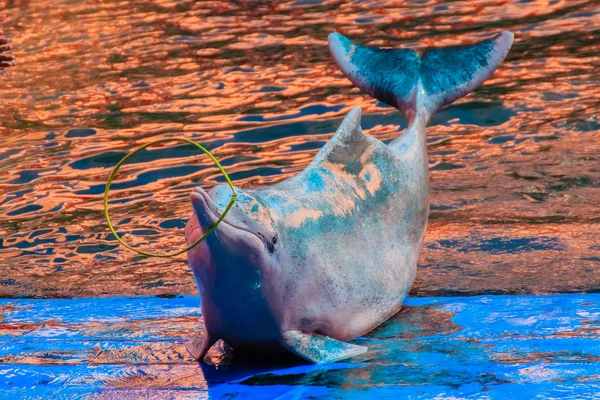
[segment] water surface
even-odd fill
[[[327,48],[326,36],[335,29],[364,44],[422,49],[431,47],[473,43],[507,28],[516,34],[514,47],[495,75],[473,94],[436,114],[428,129],[431,176],[431,216],[413,295],[496,293],[538,293],[600,290],[599,200],[600,196],[600,5],[592,1],[338,1],[249,2],[24,0],[3,2],[3,29],[15,47],[18,66],[0,73],[0,296],[79,296],[196,293],[184,255],[172,260],[142,258],[118,246],[104,223],[102,197],[105,181],[116,162],[134,147],[161,137],[187,137],[205,144],[223,163],[237,186],[246,187],[276,183],[301,171],[333,133],[351,107],[363,107],[363,131],[384,141],[397,137],[407,124],[400,113],[356,90],[335,66]],[[183,228],[192,211],[187,196],[194,185],[209,187],[223,180],[214,166],[192,146],[175,145],[143,151],[121,170],[112,192],[112,218],[127,241],[152,251],[172,251],[184,245]]]

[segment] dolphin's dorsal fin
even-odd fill
[[[313,167],[318,166],[326,161],[341,164],[358,160],[370,143],[371,138],[363,134],[361,127],[361,107],[354,107],[346,116],[331,139],[318,153],[309,166]]]

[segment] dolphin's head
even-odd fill
[[[202,265],[212,261],[214,267],[223,271],[240,269],[251,270],[261,274],[276,263],[279,244],[279,236],[268,209],[261,204],[252,194],[236,187],[237,198],[233,206],[212,234],[207,237],[205,244],[208,251],[204,251],[200,257],[212,258],[209,260],[195,260]],[[195,188],[190,196],[193,207],[198,223],[198,232],[192,237],[188,237],[188,242],[196,240],[213,226],[225,210],[231,200],[232,192],[230,187],[226,185],[218,185],[208,192],[199,187]]]
[[[228,343],[234,343],[238,340],[259,341],[271,339],[278,334],[270,308],[266,301],[265,292],[271,290],[270,279],[278,268],[281,243],[269,211],[252,193],[236,188],[236,201],[219,225],[202,243],[188,251],[188,262],[195,276],[201,296],[205,326],[209,332],[221,332],[227,335]],[[196,218],[191,218],[186,229],[186,238],[188,245],[197,240],[213,226],[226,209],[233,193],[228,185],[218,185],[208,192],[196,187],[190,196]]]
[[[254,255],[261,254],[262,257],[269,257],[274,254],[278,243],[278,234],[275,229],[269,212],[257,199],[250,194],[236,187],[237,197],[235,203],[216,230],[218,240],[208,244],[212,247],[218,244],[222,250],[237,252],[236,250],[250,251]],[[231,199],[232,193],[231,188],[226,185],[220,185],[215,187],[208,193],[199,187],[195,188],[191,195],[192,205],[202,231],[206,232],[218,219],[225,210]]]

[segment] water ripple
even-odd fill
[[[335,29],[361,42],[382,46],[409,46],[417,49],[470,43],[503,29],[514,31],[517,41],[497,73],[478,92],[439,112],[431,122],[428,134],[432,193],[431,220],[420,264],[433,266],[420,272],[413,293],[500,291],[525,292],[598,289],[597,204],[599,193],[600,93],[598,82],[600,52],[599,7],[595,1],[565,0],[509,1],[285,1],[270,3],[195,2],[190,0],[108,1],[39,0],[34,2],[5,2],[3,30],[13,44],[19,66],[0,72],[3,86],[0,113],[0,270],[7,279],[0,281],[0,296],[56,296],[195,292],[193,280],[184,259],[170,260],[144,259],[117,247],[102,218],[102,194],[108,174],[119,159],[136,146],[163,137],[187,137],[201,142],[220,159],[238,186],[268,185],[300,172],[329,138],[351,107],[363,106],[363,130],[388,143],[407,125],[399,113],[354,89],[334,65],[327,48],[326,35]],[[224,181],[211,161],[191,145],[156,146],[139,153],[120,170],[111,193],[112,217],[122,235],[132,244],[156,251],[174,250],[184,246],[182,227],[192,211],[187,196],[194,185],[210,186]],[[486,280],[490,270],[502,271],[502,282]],[[529,239],[538,236],[557,246],[537,246]],[[508,242],[519,244],[519,252],[500,251]]]

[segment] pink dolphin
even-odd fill
[[[365,347],[347,342],[372,330],[398,311],[414,280],[418,256],[423,240],[428,217],[428,162],[425,132],[426,123],[437,109],[473,91],[489,77],[506,56],[512,43],[513,34],[506,31],[475,45],[431,50],[422,55],[410,49],[384,49],[362,46],[337,33],[329,35],[330,50],[339,67],[354,84],[372,96],[399,109],[409,119],[409,126],[403,134],[388,145],[361,132],[361,109],[357,107],[349,112],[333,137],[320,151],[304,171],[291,178],[271,186],[238,191],[236,204],[214,232],[201,244],[188,252],[189,265],[194,273],[201,298],[205,329],[203,337],[189,342],[188,349],[199,361],[219,338],[235,349],[286,349],[311,362],[324,363],[351,357],[366,351]],[[194,189],[191,199],[195,213],[186,226],[186,238],[190,244],[212,226],[229,202],[231,189],[222,184],[207,192],[200,188]]]

